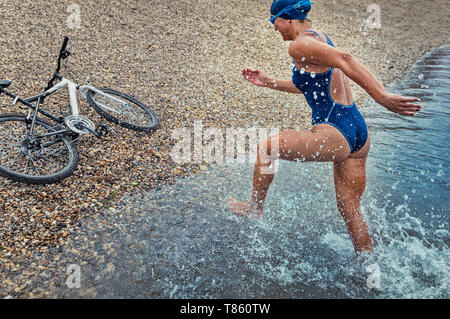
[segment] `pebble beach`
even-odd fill
[[[291,62],[287,53],[288,46],[269,21],[269,1],[205,1],[148,1],[84,1],[78,5],[79,21],[73,25],[71,18],[73,1],[20,1],[13,0],[0,3],[0,49],[1,80],[11,80],[10,91],[25,97],[42,91],[54,71],[59,48],[64,36],[69,36],[72,54],[68,63],[71,72],[66,75],[77,82],[112,88],[135,96],[155,111],[162,125],[156,132],[138,133],[110,124],[110,135],[102,139],[87,135],[78,142],[80,161],[74,175],[57,184],[40,186],[21,184],[0,177],[0,298],[57,298],[54,288],[62,283],[55,280],[65,273],[61,254],[71,243],[73,234],[86,219],[95,218],[98,222],[103,213],[134,214],[131,208],[123,210],[122,198],[154,189],[162,189],[176,180],[207,169],[205,163],[175,164],[170,155],[175,142],[171,137],[174,130],[180,128],[192,129],[195,121],[202,121],[203,127],[224,129],[232,127],[263,127],[283,129],[310,127],[310,111],[304,98],[253,86],[242,78],[241,69],[247,67],[264,71],[268,76],[289,80],[291,73]],[[366,66],[385,86],[399,80],[418,59],[432,49],[450,42],[449,4],[447,0],[390,2],[385,0],[376,1],[380,11],[381,28],[368,28],[363,23],[371,13],[366,10],[373,1],[316,1],[309,15],[313,29],[326,32],[337,48],[351,54]],[[45,109],[57,113],[67,113],[68,97],[60,93],[46,102]],[[0,96],[0,113],[27,112],[4,96]],[[351,81],[353,96],[357,106],[372,98],[355,83]],[[97,123],[106,122],[84,101],[80,101],[81,112]]]

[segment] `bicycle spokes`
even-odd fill
[[[1,119],[0,124],[0,166],[10,171],[27,176],[40,177],[52,175],[59,172],[67,166],[71,157],[70,150],[67,145],[69,141],[64,139],[57,135],[38,137],[44,135],[53,129],[49,125],[48,127],[37,121],[36,120],[34,128],[34,134],[30,134],[30,131],[26,129],[25,118],[17,118]]]
[[[123,98],[119,96],[112,96],[112,92],[108,92],[108,94],[93,93],[93,101],[102,109],[106,112],[111,112],[111,115],[115,116],[120,120],[129,123],[135,123],[136,125],[147,126],[153,124],[154,120],[148,116],[147,111],[134,103],[132,101],[128,101]]]

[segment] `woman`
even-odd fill
[[[281,80],[270,78],[259,70],[243,69],[242,73],[245,79],[258,86],[303,95],[312,109],[312,130],[289,130],[278,134],[259,144],[257,159],[254,169],[252,194],[250,202],[234,202],[230,197],[229,204],[235,214],[258,217],[262,215],[264,203],[268,189],[274,177],[274,173],[266,170],[274,161],[280,159],[292,161],[332,161],[337,203],[337,207],[345,222],[357,255],[373,252],[372,240],[360,210],[360,201],[366,186],[366,161],[370,146],[370,140],[366,125],[353,100],[348,77],[354,81],[368,92],[375,101],[395,113],[410,116],[421,110],[422,106],[412,103],[421,99],[405,97],[387,92],[373,74],[353,56],[336,48],[326,34],[312,29],[307,16],[312,3],[307,0],[275,0],[271,7],[271,20],[276,31],[280,32],[284,41],[292,41],[289,47],[289,53],[295,64],[291,80]]]

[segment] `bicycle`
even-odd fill
[[[130,95],[106,88],[96,88],[90,85],[79,85],[60,75],[61,62],[67,59],[71,53],[67,48],[69,38],[65,36],[58,58],[57,68],[43,93],[24,99],[7,90],[11,83],[10,81],[0,81],[0,94],[5,94],[13,99],[13,104],[19,102],[30,108],[27,115],[15,113],[0,114],[0,175],[14,181],[31,184],[45,184],[56,183],[73,174],[77,166],[79,158],[76,142],[81,135],[92,134],[98,138],[108,135],[108,126],[101,122],[96,128],[91,119],[80,114],[77,99],[77,91],[86,99],[91,107],[105,119],[123,127],[137,131],[149,132],[156,130],[159,126],[158,118],[151,109]],[[67,87],[70,100],[70,115],[57,117],[40,108],[46,98],[60,89]],[[55,125],[37,117],[38,112],[57,123]],[[60,82],[54,85],[56,79]]]

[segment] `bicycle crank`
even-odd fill
[[[95,130],[95,126],[93,122],[88,118],[84,116],[80,115],[71,115],[64,118],[64,120],[65,124],[74,132],[81,134],[88,134]]]

